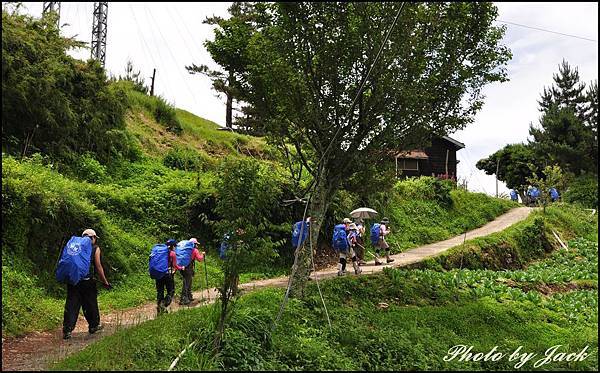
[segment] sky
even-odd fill
[[[450,136],[467,146],[456,154],[460,162],[457,171],[460,180],[466,180],[468,189],[494,195],[496,191],[495,175],[487,175],[475,167],[476,162],[508,144],[527,141],[530,123],[537,123],[540,115],[537,101],[544,87],[552,85],[552,77],[563,59],[578,68],[582,81],[587,82],[598,79],[598,3],[537,3],[496,2],[499,12],[497,20],[572,35],[565,36],[506,23],[507,30],[502,42],[511,49],[513,56],[507,67],[509,82],[491,84],[484,88],[485,104],[470,126]],[[108,6],[106,68],[113,75],[123,75],[127,61],[131,59],[136,70],[141,71],[149,86],[152,69],[156,68],[155,92],[176,106],[222,125],[225,121],[225,99],[216,95],[208,78],[189,74],[183,66],[193,64],[205,64],[214,69],[218,68],[203,45],[204,41],[213,38],[213,26],[201,23],[208,16],[227,16],[228,2],[178,3],[132,3],[110,2]],[[61,33],[89,43],[91,38],[93,3],[66,2],[61,5]],[[42,3],[24,3],[25,11],[34,16],[42,15]],[[90,55],[89,49],[71,52],[74,57],[85,59]],[[504,183],[498,182],[499,194],[509,192]],[[572,36],[596,40],[583,40]]]

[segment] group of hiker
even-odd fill
[[[72,236],[63,249],[55,273],[57,281],[67,284],[67,296],[64,309],[63,328],[63,339],[70,339],[81,308],[88,325],[89,334],[93,334],[103,329],[100,319],[98,304],[96,281],[101,282],[106,289],[112,288],[105,275],[101,260],[101,252],[98,242],[99,237],[93,229],[85,229],[81,237]],[[195,271],[194,263],[204,261],[206,253],[199,250],[199,244],[196,237],[178,242],[174,239],[169,239],[163,244],[157,244],[152,247],[149,259],[149,275],[155,281],[157,296],[157,314],[166,313],[175,295],[175,273],[179,271],[182,281],[182,288],[179,305],[188,305],[193,301],[192,290],[192,282]],[[333,235],[332,246],[339,255],[338,276],[345,275],[348,258],[351,260],[355,275],[362,272],[361,266],[366,264],[364,259],[366,251],[365,242],[366,229],[362,219],[358,219],[354,222],[348,218],[344,218],[340,224],[335,225]],[[380,222],[372,225],[370,231],[370,240],[375,249],[375,265],[382,265],[381,252],[383,250],[387,264],[395,260],[390,258],[389,245],[385,238],[390,234],[389,219],[383,218]],[[307,237],[310,221],[310,217],[304,222],[298,222],[293,226],[292,243],[296,246],[302,245]],[[219,250],[219,258],[226,260],[226,252],[229,246],[229,238],[226,234]],[[242,230],[238,228],[237,235],[243,234]]]
[[[195,273],[195,261],[202,262],[205,257],[205,252],[198,250],[199,244],[196,238],[189,239],[178,242],[174,239],[167,240],[165,244],[157,244],[152,247],[149,260],[149,269],[150,277],[155,280],[157,293],[157,314],[167,313],[166,312],[174,297],[175,291],[174,277],[176,272],[180,271],[182,282],[182,290],[179,303],[181,305],[189,305],[193,300],[193,296],[191,290],[193,277]]]
[[[332,241],[332,248],[339,254],[338,272],[338,276],[344,276],[346,273],[346,269],[348,258],[350,258],[355,274],[359,274],[363,271],[360,267],[366,264],[364,259],[366,251],[364,239],[366,232],[365,226],[363,221],[360,217],[354,222],[348,218],[344,218],[341,223],[334,226]],[[387,243],[386,238],[391,232],[388,218],[383,218],[379,223],[375,223],[371,226],[370,233],[370,239],[371,243],[375,248],[375,265],[382,265],[381,252],[383,250],[387,264],[395,261],[390,256],[389,244]],[[292,243],[294,247],[299,247],[304,244],[310,227],[310,217],[303,222],[301,221],[294,223],[292,234]]]
[[[541,196],[541,191],[537,187],[531,186],[527,189],[525,196],[525,200],[522,202],[527,205],[533,205],[538,202]],[[557,202],[560,198],[560,194],[556,188],[552,187],[548,191],[550,198],[552,202]],[[510,197],[512,201],[518,202],[518,194],[516,190],[510,190]]]
[[[63,317],[63,339],[67,340],[71,338],[81,309],[88,324],[89,334],[93,334],[103,329],[100,318],[97,295],[96,281],[100,281],[107,290],[112,287],[106,278],[101,260],[101,250],[97,243],[98,237],[94,229],[85,229],[81,237],[72,236],[63,249],[57,265],[55,274],[57,281],[67,284],[67,293]],[[165,244],[158,244],[152,248],[149,261],[149,269],[150,275],[155,281],[157,296],[157,314],[164,313],[174,298],[175,288],[174,278],[176,271],[180,272],[182,280],[182,290],[180,300],[180,305],[189,305],[193,299],[191,288],[195,270],[194,265],[195,261],[203,261],[205,257],[205,251],[199,252],[199,244],[196,238],[178,242],[174,239],[167,240]],[[95,280],[96,274],[100,280]]]
[[[362,219],[359,219],[355,222],[348,218],[344,218],[341,223],[334,226],[332,242],[333,249],[337,251],[339,256],[338,271],[338,276],[344,276],[346,273],[347,257],[351,258],[352,263],[355,274],[360,274],[362,270],[360,266],[366,264],[364,257],[367,250],[364,245],[365,228]],[[371,226],[370,235],[371,244],[375,247],[375,265],[382,265],[383,263],[380,259],[382,249],[385,253],[386,263],[390,263],[394,261],[390,256],[389,244],[387,242],[385,237],[391,233],[388,218],[383,218],[380,223],[375,223]]]

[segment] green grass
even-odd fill
[[[153,300],[155,296],[153,284],[147,275],[147,257],[149,248],[156,242],[162,242],[171,236],[178,237],[197,236],[210,253],[208,263],[210,286],[215,286],[221,272],[215,248],[218,243],[210,222],[216,196],[214,187],[215,173],[211,170],[192,172],[166,167],[159,158],[148,157],[136,163],[124,162],[109,165],[96,174],[101,179],[92,183],[86,178],[68,177],[68,170],[56,171],[56,165],[38,158],[22,161],[3,156],[3,253],[12,255],[27,265],[13,271],[3,271],[3,279],[11,284],[3,289],[3,293],[10,301],[3,303],[3,331],[8,335],[19,335],[34,330],[47,330],[60,325],[65,289],[54,280],[54,267],[64,239],[91,226],[98,232],[107,276],[116,288],[111,292],[100,291],[100,305],[103,310],[133,307]],[[451,192],[454,204],[450,211],[433,202],[412,200],[413,204],[402,202],[392,208],[407,214],[390,216],[395,219],[401,216],[405,228],[395,228],[391,241],[397,240],[411,246],[452,235],[457,231],[451,227],[462,224],[465,215],[460,210],[476,204],[479,208],[468,213],[478,213],[476,219],[470,220],[473,225],[480,225],[509,207],[504,201],[456,190]],[[243,282],[285,275],[289,270],[289,264],[282,259],[275,263],[269,263],[241,276]],[[419,210],[416,215],[408,215],[410,207],[416,205],[434,209],[436,214],[444,216],[446,227],[441,236],[414,236],[409,226],[420,232],[439,229],[440,219],[427,223],[421,214],[426,210]],[[203,266],[198,266],[195,289],[204,284]],[[13,278],[26,277],[29,282],[9,281]],[[39,315],[48,315],[44,322],[39,321]],[[88,167],[99,167],[88,160]],[[31,306],[19,306],[20,302]],[[27,250],[35,246],[35,251]]]
[[[214,326],[215,308],[207,307],[181,311],[114,334],[59,362],[53,369],[81,370],[166,369],[181,350],[192,341],[197,341],[196,347],[186,353],[177,366],[178,370],[218,369],[237,370],[513,370],[515,362],[508,362],[508,355],[522,345],[521,352],[536,353],[536,358],[522,367],[530,371],[549,347],[560,344],[564,352],[578,352],[587,346],[590,356],[582,362],[555,362],[536,368],[544,370],[597,370],[597,290],[580,290],[543,296],[535,291],[526,291],[508,286],[502,278],[518,279],[520,271],[447,271],[385,269],[383,273],[371,276],[347,277],[324,281],[321,285],[333,326],[329,331],[315,283],[311,285],[304,300],[291,299],[273,335],[268,333],[283,295],[283,289],[264,289],[244,296],[238,301],[237,310],[226,333],[225,347],[216,358],[210,356],[210,331]],[[581,239],[569,242],[578,255],[570,256],[558,251],[545,261],[549,266],[565,260],[570,263],[583,259],[588,265],[576,278],[597,278],[597,244]],[[443,360],[451,347],[459,344],[473,346],[473,352],[487,352],[496,346],[506,356],[498,362]],[[527,270],[537,274],[542,267],[540,262]],[[568,265],[556,268],[557,273],[566,274]],[[386,309],[379,306],[383,302],[387,303]]]
[[[433,199],[417,198],[396,188],[396,193],[393,193],[386,213],[390,219],[392,232],[389,241],[392,252],[400,252],[410,248],[447,239],[484,225],[488,222],[517,205],[510,201],[491,197],[481,193],[473,193],[460,189],[455,189],[449,192],[452,203],[450,207],[445,206]],[[399,181],[398,186],[404,183]]]
[[[468,241],[447,251],[440,255],[411,266],[415,268],[436,268],[441,267],[446,269],[459,268],[482,269],[522,268],[531,261],[542,258],[559,245],[551,231],[557,231],[564,241],[577,237],[583,237],[589,240],[597,242],[597,215],[592,216],[588,211],[566,204],[553,204],[546,209],[546,214],[539,210],[531,213],[525,220],[521,221],[502,231]]]

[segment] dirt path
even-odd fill
[[[2,339],[2,370],[45,370],[50,364],[84,348],[88,345],[123,328],[131,327],[148,320],[154,319],[156,315],[156,306],[154,302],[145,305],[121,311],[101,315],[102,322],[105,326],[104,330],[94,335],[88,335],[86,322],[81,315],[71,340],[63,342],[61,329],[48,332],[37,332],[29,334],[23,337]],[[465,235],[461,235],[450,239],[412,249],[392,256],[395,260],[392,264],[388,265],[375,266],[372,260],[362,267],[364,275],[381,271],[386,267],[398,267],[408,265],[439,254],[463,242]],[[472,239],[503,230],[513,224],[526,218],[533,209],[526,207],[520,207],[512,210],[500,216],[491,222],[477,229],[467,232],[466,239]],[[266,287],[287,287],[288,277],[280,277],[271,279],[256,281],[240,285],[244,290],[249,291]],[[195,307],[209,303],[209,295],[211,304],[218,295],[216,289],[211,289],[210,293],[205,292],[194,292],[195,300],[190,307]],[[311,274],[312,278],[327,278],[336,276],[337,268],[333,266]],[[170,307],[170,312],[174,312],[181,308],[175,301]]]

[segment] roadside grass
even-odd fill
[[[326,318],[315,284],[311,284],[304,300],[291,299],[274,333],[269,333],[283,295],[284,289],[264,289],[243,296],[236,304],[236,312],[226,333],[224,350],[216,357],[210,357],[211,335],[216,307],[203,307],[177,312],[117,333],[89,346],[55,365],[53,369],[80,370],[163,370],[192,341],[198,342],[178,363],[177,370],[219,369],[226,370],[512,370],[517,361],[508,361],[508,356],[521,345],[521,352],[535,353],[536,357],[521,368],[525,370],[596,370],[598,345],[597,328],[597,289],[579,290],[543,295],[534,290],[526,291],[509,286],[502,279],[510,278],[521,283],[522,271],[457,270],[442,272],[427,270],[386,269],[383,273],[369,276],[352,276],[323,281],[321,286],[332,323],[332,331],[328,330]],[[550,266],[562,261],[586,261],[585,270],[567,278],[568,262],[556,267],[556,282],[597,277],[597,243],[579,239],[570,242],[570,247],[577,251],[574,255],[557,252],[526,270],[532,277],[547,269],[539,263],[545,263]],[[506,355],[498,361],[443,361],[449,349],[456,345],[473,346],[472,353],[486,353],[496,346],[498,351]],[[534,369],[533,364],[542,358],[549,347],[561,345],[559,352],[580,352],[587,346],[588,358],[578,362],[554,361]]]
[[[450,206],[446,206],[433,199],[415,197],[413,193],[408,192],[405,187],[394,189],[398,192],[393,194],[387,209],[391,223],[392,233],[389,238],[390,248],[393,253],[403,252],[407,249],[434,242],[445,240],[481,226],[518,205],[508,200],[490,197],[482,193],[474,193],[459,189],[450,190],[449,197],[452,202]]]

